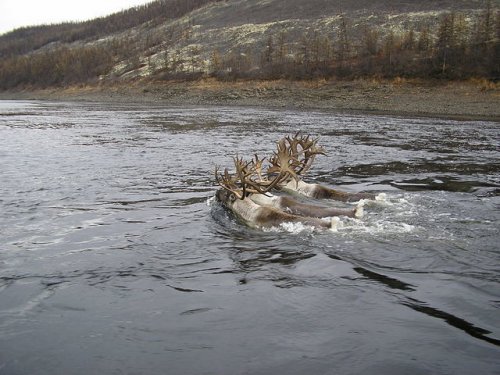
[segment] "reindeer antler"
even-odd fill
[[[235,194],[239,199],[243,199],[250,193],[266,194],[278,185],[292,178],[297,182],[300,180],[299,176],[304,175],[311,166],[316,155],[325,153],[324,149],[316,144],[319,139],[311,139],[310,136],[300,136],[299,131],[293,138],[289,136],[282,138],[277,144],[277,149],[269,160],[270,165],[267,169],[265,178],[262,169],[265,158],[260,159],[256,153],[255,158],[248,162],[237,156],[233,158],[234,165],[236,170],[236,174],[230,174],[226,168],[223,174],[219,172],[218,168],[215,169],[215,177],[218,184],[225,189]]]
[[[300,163],[295,154],[292,148],[286,145],[286,139],[284,138],[278,142],[277,147],[277,151],[275,151],[270,159],[271,166],[269,167],[267,172],[268,176],[278,173],[278,177],[286,176],[287,178],[292,176],[297,182],[299,178],[296,173],[296,169]]]
[[[264,159],[259,159],[258,155],[255,155],[255,158],[248,162],[237,156],[233,158],[236,173],[233,174],[229,173],[227,167],[222,174],[216,166],[215,171],[215,177],[218,184],[223,188],[235,194],[240,199],[244,199],[249,193],[262,194],[266,194],[274,188],[278,184],[287,178],[286,174],[282,173],[270,180],[263,177],[262,172],[262,167]]]
[[[220,173],[218,168],[216,165],[215,170],[215,178],[218,184],[225,189],[233,193],[240,199],[244,199],[243,192],[239,188],[237,184],[238,180],[238,177],[234,175],[229,173],[226,167],[223,174]]]
[[[323,147],[317,145],[319,138],[314,139],[310,139],[309,135],[306,137],[302,136],[298,138],[299,133],[297,133],[294,138],[300,146],[302,150],[303,155],[303,159],[300,159],[301,167],[295,172],[300,175],[304,175],[310,168],[316,156],[320,154],[325,155],[326,153]]]
[[[309,135],[307,136],[300,136],[300,132],[297,132],[293,138],[289,136],[281,139],[277,145],[277,151],[270,160],[272,167],[267,171],[272,173],[281,170],[285,167],[288,171],[290,176],[296,181],[298,181],[300,175],[304,175],[310,168],[317,154],[325,154],[325,150],[321,146],[317,146],[318,138],[312,140]]]
[[[259,157],[256,153],[255,156],[255,157],[252,161],[254,170],[257,175],[258,179],[259,177],[259,182],[263,182],[265,181],[262,173],[263,162],[264,162],[266,158],[264,157],[263,159],[259,159]]]

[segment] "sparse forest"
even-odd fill
[[[356,38],[351,37],[349,31],[349,20],[341,17],[338,34],[332,38],[313,31],[303,35],[297,43],[291,43],[286,31],[268,38],[267,43],[260,53],[246,51],[232,52],[222,55],[218,51],[214,52],[210,67],[210,74],[221,79],[239,78],[288,79],[377,77],[384,78],[404,77],[423,78],[461,79],[479,77],[497,81],[500,77],[500,13],[489,8],[481,14],[476,23],[468,25],[465,14],[452,12],[443,15],[434,34],[426,27],[418,30],[410,29],[398,34],[391,31],[384,36],[375,28],[366,27],[362,35]],[[251,69],[257,65],[259,69]]]
[[[247,79],[283,79],[298,80],[320,78],[349,78],[371,77],[390,78],[399,77],[461,79],[476,77],[497,81],[500,76],[500,12],[488,2],[486,7],[472,19],[460,11],[444,12],[431,28],[427,23],[417,28],[412,26],[398,32],[365,25],[361,32],[354,33],[351,19],[346,14],[339,15],[334,32],[326,33],[322,30],[307,30],[298,35],[285,29],[267,35],[253,44],[227,50],[217,49],[208,50],[202,46],[192,43],[182,51],[175,45],[180,39],[188,43],[194,27],[194,21],[171,23],[162,34],[147,31],[169,20],[176,20],[194,10],[221,1],[211,0],[162,0],[91,21],[19,29],[0,37],[0,89],[6,90],[15,88],[64,86],[78,84],[94,84],[101,81],[108,82],[126,77],[128,72],[140,69],[146,72],[139,77],[152,80],[189,79],[210,76],[222,80]]]

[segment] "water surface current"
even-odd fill
[[[153,105],[0,101],[0,374],[395,374],[499,374],[500,366],[500,123],[467,121],[292,110],[273,110],[231,107],[166,107]],[[213,175],[214,166],[232,167],[232,156],[270,155],[278,138],[300,131],[317,136],[329,154],[317,158],[306,180],[348,191],[385,192],[385,201],[367,203],[363,219],[342,219],[337,233],[291,224],[265,231],[247,228],[212,199],[217,188]],[[326,202],[343,208],[350,204]]]

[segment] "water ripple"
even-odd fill
[[[156,106],[27,102],[0,102],[0,237],[0,368],[7,373],[127,372],[133,363],[143,373],[157,373],[169,368],[178,373],[227,373],[226,368],[245,368],[245,358],[257,358],[265,373],[280,372],[278,363],[315,363],[318,374],[336,368],[340,374],[377,365],[384,370],[389,355],[395,368],[407,369],[410,362],[438,374],[466,374],[469,369],[491,375],[498,369],[500,254],[498,249],[500,162],[498,151],[499,123],[400,118],[329,112],[243,108],[189,108]],[[231,167],[231,156],[270,155],[277,139],[299,130],[319,137],[329,154],[318,159],[306,179],[353,192],[386,192],[387,200],[366,203],[362,220],[342,218],[337,232],[283,226],[271,232],[248,228],[213,200],[216,185],[212,178],[215,165]],[[332,206],[351,207],[337,202],[325,202]]]

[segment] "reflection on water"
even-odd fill
[[[93,373],[272,374],[338,373],[343,374],[383,373],[438,374],[497,373],[500,367],[499,210],[500,172],[499,123],[412,119],[379,116],[241,108],[164,108],[160,106],[57,103],[0,101],[0,239],[0,373],[15,374]],[[212,175],[215,164],[230,167],[232,155],[269,154],[278,138],[298,130],[318,136],[329,155],[317,159],[307,179],[347,190],[385,192],[387,200],[367,203],[362,220],[343,218],[337,233],[293,225],[266,232],[247,228],[211,199],[216,188]],[[351,205],[331,202],[344,208]]]

